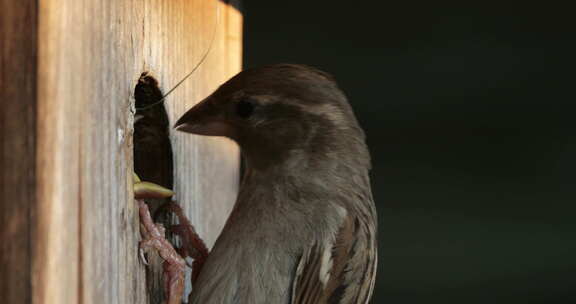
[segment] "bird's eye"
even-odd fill
[[[236,108],[236,113],[239,117],[243,118],[247,118],[251,116],[253,114],[254,110],[254,104],[253,102],[248,100],[242,99],[237,103]]]

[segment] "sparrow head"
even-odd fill
[[[278,64],[242,71],[221,86],[212,94],[185,113],[174,126],[177,130],[195,134],[228,137],[239,144],[249,166],[265,168],[276,165],[286,164],[286,161],[297,159],[300,165],[309,165],[340,154],[354,153],[357,158],[369,161],[368,153],[364,143],[364,135],[345,96],[330,75],[316,69],[302,65]]]

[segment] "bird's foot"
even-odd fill
[[[161,207],[161,211],[170,211],[174,213],[178,219],[179,224],[168,227],[169,230],[180,237],[182,241],[182,246],[178,250],[181,256],[185,257],[190,257],[193,259],[192,268],[192,283],[194,283],[199,274],[202,267],[208,256],[209,252],[203,240],[197,233],[194,227],[190,222],[179,205],[174,202],[170,202]]]
[[[173,195],[172,191],[155,184],[147,182],[142,182],[134,173],[134,194],[139,207],[140,222],[141,227],[142,239],[140,243],[140,256],[146,264],[143,252],[149,249],[155,249],[164,260],[163,266],[166,297],[168,298],[167,304],[180,304],[184,289],[184,282],[186,262],[178,253],[170,243],[164,236],[165,230],[162,225],[154,223],[151,216],[147,205],[144,200],[147,198],[165,198]]]

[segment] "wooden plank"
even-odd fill
[[[144,266],[136,259],[139,236],[137,211],[131,195],[132,147],[132,118],[133,90],[142,71],[151,71],[165,91],[177,83],[198,61],[209,47],[216,26],[217,30],[210,54],[194,75],[168,98],[166,104],[169,119],[173,123],[178,116],[240,69],[240,14],[233,8],[220,1],[188,0],[163,1],[159,0],[137,1],[54,0],[41,2],[39,12],[38,121],[38,222],[37,249],[34,253],[34,301],[45,303],[146,303]],[[173,145],[176,200],[182,203],[201,233],[207,236],[208,244],[213,243],[234,201],[237,189],[239,157],[237,147],[227,140],[194,137],[186,134],[170,134]]]
[[[178,82],[200,59],[210,46],[212,35],[216,35],[208,56],[196,73],[168,98],[166,105],[171,123],[187,109],[240,69],[240,12],[222,2],[196,0],[164,1],[156,0],[136,1],[52,0],[41,2],[39,10],[38,125],[38,229],[34,254],[34,302],[45,303],[143,303],[147,301],[144,268],[136,257],[139,235],[137,210],[131,195],[133,100],[133,89],[142,71],[151,71],[165,91]],[[211,245],[214,241],[234,201],[237,189],[239,157],[237,147],[229,141],[195,137],[184,134],[172,134],[177,200],[185,205],[186,210]]]
[[[35,205],[35,182],[36,86],[36,64],[37,10],[36,1],[24,0],[20,1],[0,1],[0,149],[0,293],[4,303],[31,303],[31,267],[30,263],[33,245],[31,241],[33,217],[32,209]]]
[[[183,78],[200,61],[208,50],[209,54],[193,75],[168,97],[165,103],[169,118],[172,123],[191,106],[208,95],[222,83],[241,69],[241,15],[236,9],[218,1],[172,1],[167,5],[165,1],[149,1],[145,11],[146,19],[143,49],[152,55],[145,59],[145,70],[152,71],[166,91]],[[209,246],[213,244],[221,229],[235,199],[238,185],[238,175],[239,153],[236,145],[225,139],[200,137],[182,133],[171,133],[173,146],[176,201],[181,203],[190,219]],[[168,15],[177,15],[177,21],[154,13],[160,10],[166,11]],[[191,289],[188,285],[187,292]]]

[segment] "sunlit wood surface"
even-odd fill
[[[205,53],[216,34],[209,54],[194,74],[166,99],[166,107],[171,124],[187,109],[241,69],[241,14],[236,8],[222,1],[194,0],[62,0],[40,1],[37,9],[32,3],[37,1],[22,0],[2,3],[1,20],[19,24],[7,37],[33,50],[14,59],[20,64],[38,62],[20,69],[3,67],[2,87],[7,86],[6,75],[13,74],[20,83],[18,88],[32,87],[30,92],[2,93],[16,104],[22,96],[20,106],[9,107],[20,120],[13,118],[2,125],[2,162],[3,168],[2,219],[12,219],[0,223],[2,230],[12,224],[13,231],[1,234],[21,242],[1,252],[2,264],[14,261],[14,266],[1,266],[10,274],[2,273],[2,290],[22,287],[9,294],[10,303],[30,302],[43,303],[147,303],[157,301],[159,290],[152,290],[152,297],[146,292],[144,267],[138,260],[139,227],[137,210],[131,195],[132,150],[134,87],[141,73],[148,70],[158,80],[161,88],[166,92],[191,70]],[[238,185],[239,153],[236,145],[224,139],[202,138],[171,131],[174,165],[176,200],[185,206],[185,210],[210,245],[214,242],[234,201]],[[22,177],[10,177],[6,170],[22,169]],[[19,12],[25,17],[7,20],[4,15]],[[22,142],[14,138],[4,141],[11,133],[26,139]],[[2,52],[3,63],[15,55]],[[2,40],[0,48],[6,49],[6,42]],[[14,274],[15,269],[22,269],[22,273]],[[22,256],[14,258],[20,250]]]

